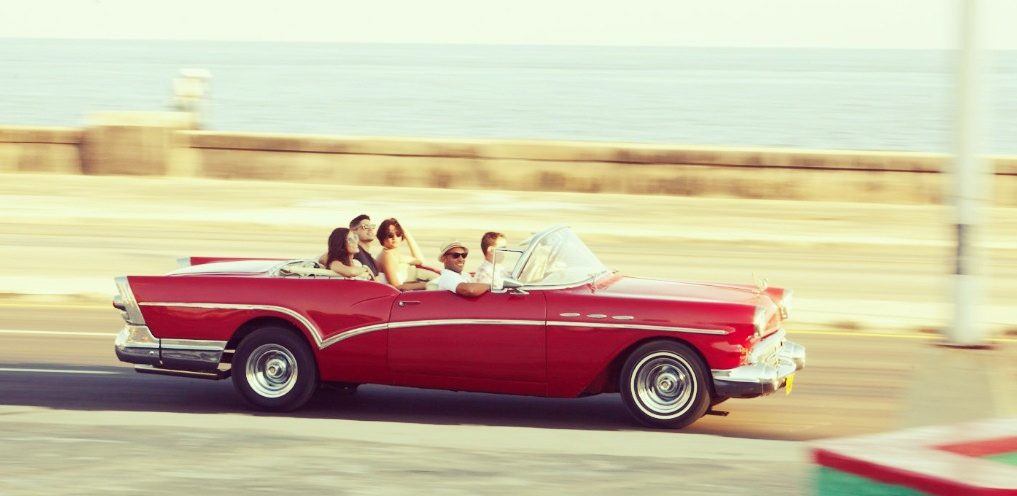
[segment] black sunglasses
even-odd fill
[[[468,253],[458,252],[451,252],[447,254],[450,258],[456,259],[460,258],[465,259],[467,258]]]

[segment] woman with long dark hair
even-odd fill
[[[373,273],[353,257],[359,250],[359,237],[347,228],[340,227],[333,230],[328,239],[328,249],[323,264],[329,269],[346,277],[369,279],[373,279]]]

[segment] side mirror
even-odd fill
[[[517,294],[529,294],[524,290],[522,290],[523,284],[517,280],[510,278],[495,277],[492,282],[492,292],[511,292]]]

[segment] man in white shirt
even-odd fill
[[[502,233],[494,232],[486,232],[481,239],[481,247],[485,260],[477,269],[475,275],[476,282],[490,284],[495,278],[495,250],[499,248],[503,248],[507,245],[507,241],[505,237]],[[498,267],[497,280],[504,280],[507,276],[506,267],[503,265]]]
[[[454,241],[445,245],[441,251],[439,259],[444,265],[444,269],[437,280],[438,289],[447,290],[460,295],[473,297],[478,296],[490,290],[490,285],[473,282],[469,275],[462,273],[468,253],[466,246],[460,242]]]

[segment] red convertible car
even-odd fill
[[[279,411],[295,410],[309,400],[323,382],[344,385],[375,384],[550,397],[576,397],[617,391],[634,417],[650,427],[683,428],[726,399],[762,396],[791,385],[795,373],[805,365],[805,348],[786,339],[783,323],[789,312],[791,291],[759,286],[666,281],[624,276],[605,267],[568,227],[553,227],[531,237],[517,248],[498,253],[510,275],[495,282],[490,292],[472,298],[441,290],[400,291],[379,282],[345,279],[306,260],[252,260],[192,258],[185,267],[163,276],[130,276],[116,278],[119,294],[113,301],[127,323],[114,342],[117,356],[141,372],[232,381],[244,399],[257,408]]]

